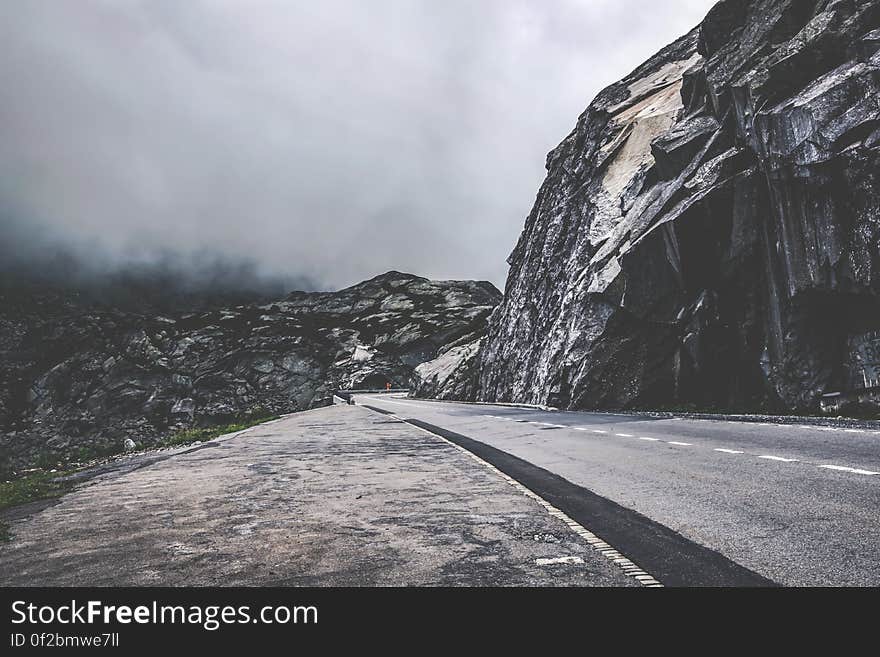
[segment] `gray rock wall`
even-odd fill
[[[824,393],[878,384],[869,354],[878,352],[878,239],[880,235],[880,2],[844,0],[726,0],[715,5],[702,25],[599,94],[569,135],[547,158],[548,175],[512,255],[504,302],[494,314],[480,359],[479,399],[550,404],[569,408],[687,406],[733,410],[813,410]]]

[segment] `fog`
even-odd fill
[[[50,273],[60,260],[94,275],[169,264],[181,272],[219,262],[292,285],[337,288],[393,268],[431,277],[488,279],[503,288],[506,263],[543,177],[545,154],[563,139],[594,95],[666,44],[695,26],[713,3],[708,0],[649,1],[641,0],[324,0],[315,3],[288,0],[31,0],[2,4],[0,80],[0,254],[6,267],[25,265]]]

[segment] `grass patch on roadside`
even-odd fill
[[[31,474],[8,481],[0,482],[0,510],[37,500],[52,499],[59,497],[70,490],[73,483],[58,480],[69,472],[40,472]]]
[[[70,464],[62,471],[63,464],[59,466],[58,459],[43,454],[36,464],[42,470],[0,482],[0,511],[23,504],[40,500],[59,498],[74,487],[74,482],[60,480],[75,472],[88,468],[88,464]],[[156,448],[181,446],[206,441],[227,434],[239,431],[273,420],[279,416],[259,412],[240,417],[232,423],[209,427],[183,430],[167,437],[155,444],[136,451],[148,451]],[[80,450],[78,457],[82,460],[97,458],[107,458],[123,452],[120,448],[84,448]],[[10,527],[6,522],[0,521],[0,543],[11,541]],[[48,470],[58,467],[58,471],[52,472]]]
[[[159,446],[166,447],[180,446],[199,442],[203,442],[227,434],[243,430],[278,418],[278,416],[257,414],[246,416],[233,423],[203,428],[194,428],[180,431],[161,441]]]
[[[73,486],[72,482],[57,480],[69,472],[41,472],[31,474],[8,481],[0,482],[0,511],[23,504],[40,500],[53,499],[60,497],[70,490]],[[0,520],[0,543],[9,542],[12,537],[8,523]]]
[[[114,444],[109,445],[97,446],[84,446],[79,448],[76,454],[76,460],[81,463],[112,457],[124,452],[124,447]]]

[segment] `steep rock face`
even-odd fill
[[[571,408],[615,408],[680,405],[734,409],[813,410],[823,394],[880,385],[880,302],[878,282],[880,223],[880,3],[876,0],[724,0],[713,8],[702,25],[599,94],[570,135],[547,158],[548,175],[512,255],[504,302],[493,315],[480,359],[479,399],[553,404]]]
[[[117,451],[127,438],[148,445],[172,431],[186,427],[226,422],[245,414],[263,411],[284,413],[329,403],[334,388],[406,386],[416,366],[435,357],[445,346],[482,329],[501,295],[490,283],[463,281],[433,281],[410,275],[391,272],[341,291],[330,293],[294,293],[278,301],[209,308],[198,312],[166,312],[162,315],[87,303],[73,295],[43,290],[0,290],[0,464],[4,473],[32,462],[39,456],[70,458],[102,451]]]
[[[479,380],[479,355],[483,340],[482,335],[472,334],[441,349],[438,357],[416,367],[411,383],[411,396],[431,399],[465,401],[472,400],[478,392]]]

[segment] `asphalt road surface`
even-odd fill
[[[801,425],[784,425],[594,413],[546,411],[514,407],[411,400],[401,396],[358,395],[355,402],[442,434],[498,467],[552,503],[668,585],[795,585],[880,586],[880,431]]]

